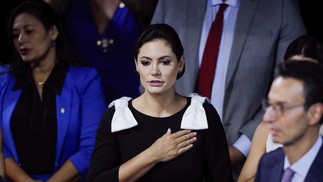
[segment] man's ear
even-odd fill
[[[312,125],[321,124],[319,123],[323,114],[323,105],[322,103],[318,103],[316,104],[315,104],[310,107],[308,112],[309,116],[309,124]]]

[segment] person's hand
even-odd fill
[[[152,153],[157,159],[157,161],[163,162],[168,161],[173,159],[192,148],[193,144],[196,140],[196,133],[189,130],[182,130],[172,134],[170,129],[168,129],[166,133],[164,135],[154,142],[150,148],[152,152]]]

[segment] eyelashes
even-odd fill
[[[158,61],[160,63],[158,64],[166,65],[170,65],[172,61],[173,60],[171,60],[168,58],[163,59],[165,58],[162,59]],[[153,63],[152,62],[151,60],[141,60],[140,63],[144,66],[148,66]]]

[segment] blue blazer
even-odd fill
[[[68,70],[61,94],[56,96],[57,126],[57,134],[56,157],[54,166],[56,171],[62,166],[67,159],[70,159],[73,164],[84,177],[89,166],[89,161],[94,147],[96,130],[98,126],[101,116],[105,110],[107,104],[104,98],[103,92],[103,88],[101,84],[101,80],[96,70],[88,67],[76,67],[70,66]],[[15,83],[15,77],[10,74],[2,74],[0,77],[0,127],[2,128],[4,144],[4,158],[13,157],[19,165],[19,160],[13,139],[10,127],[10,122],[12,114],[20,96],[22,90],[17,90],[13,91],[12,88]],[[47,175],[33,176],[36,179],[47,180],[52,174]],[[0,73],[9,69],[8,68],[0,66]]]
[[[282,148],[280,148],[274,151],[273,151],[266,154],[262,157],[258,166],[257,174],[256,175],[255,182],[280,182],[282,178],[284,162],[284,159],[285,155]],[[322,145],[310,168],[304,181],[307,182],[322,182],[323,180],[323,145]]]

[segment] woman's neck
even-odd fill
[[[46,81],[49,76],[55,65],[55,59],[51,59],[53,60],[46,60],[33,64],[31,64],[32,71],[34,79],[36,82],[43,83]]]
[[[175,93],[165,95],[161,95],[145,93],[140,96],[133,101],[133,107],[144,114],[156,117],[167,117],[172,115],[176,113],[181,110],[185,106],[187,101],[184,97],[179,95],[174,92]]]

